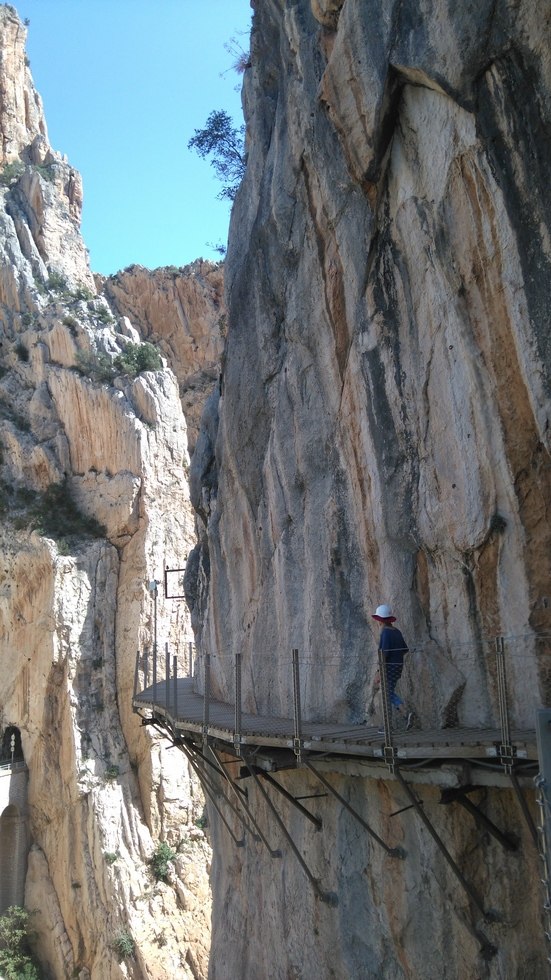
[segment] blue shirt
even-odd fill
[[[403,664],[404,654],[408,652],[408,648],[400,630],[395,627],[390,627],[386,626],[381,630],[379,647],[385,655],[387,664]]]

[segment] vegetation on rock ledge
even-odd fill
[[[169,872],[168,864],[175,858],[176,854],[166,842],[160,842],[157,846],[153,855],[150,861],[150,866],[155,880],[160,881],[167,881]]]
[[[31,914],[24,908],[17,906],[10,906],[0,917],[0,974],[7,980],[40,980],[40,972],[32,957],[29,944],[33,934],[30,928],[30,922]]]
[[[56,541],[61,552],[67,554],[69,542],[84,537],[105,537],[106,529],[96,519],[81,512],[74,501],[68,484],[66,480],[62,483],[50,485],[43,494],[26,488],[14,488],[5,483],[0,483],[0,515],[4,521],[9,517],[15,529],[27,528]]]
[[[77,368],[84,375],[101,382],[112,383],[116,377],[122,374],[134,377],[144,371],[156,371],[162,369],[162,359],[154,345],[148,342],[139,344],[129,343],[121,354],[112,359],[108,354],[101,352],[79,352],[77,356]]]

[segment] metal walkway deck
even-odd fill
[[[236,739],[235,706],[209,698],[208,721],[205,726],[205,699],[194,691],[192,678],[179,678],[175,681],[162,681],[133,696],[133,709],[139,712],[146,708],[177,737],[179,733],[205,734],[231,747]],[[396,756],[401,760],[497,759],[500,754],[501,734],[498,729],[470,729],[450,728],[428,731],[415,729],[408,732],[394,732],[393,739]],[[383,744],[385,739],[375,726],[320,723],[301,721],[301,748],[309,753],[380,759],[384,757]],[[242,712],[238,735],[240,745],[293,750],[295,733],[293,720],[289,718],[257,716]],[[510,735],[518,760],[537,761],[536,731],[513,731]]]

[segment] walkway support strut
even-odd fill
[[[405,851],[401,847],[392,848],[386,844],[360,815],[348,802],[348,801],[337,792],[325,778],[308,760],[304,760],[304,764],[331,793],[355,818],[364,828],[367,832],[386,852],[389,856],[402,859],[406,857]]]
[[[417,813],[458,880],[469,897],[488,921],[495,921],[499,918],[494,911],[486,911],[481,898],[474,886],[468,882],[427,816],[418,798],[401,774],[399,766],[394,773],[414,806]]]
[[[242,757],[243,761],[274,817],[280,829],[313,887],[317,897],[322,901],[332,906],[338,905],[338,898],[336,894],[331,892],[324,892],[319,881],[312,873],[286,827],[281,817],[255,772],[255,767],[244,754]]]

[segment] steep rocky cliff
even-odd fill
[[[81,177],[49,144],[41,105],[23,53],[26,31],[12,7],[0,6],[0,262],[0,508],[0,733],[17,733],[28,770],[27,808],[10,803],[0,816],[3,883],[10,879],[10,828],[16,827],[15,841],[26,835],[30,848],[24,897],[37,933],[36,951],[47,976],[93,978],[198,978],[206,975],[209,931],[208,847],[199,823],[204,803],[181,755],[141,725],[131,708],[136,651],[151,648],[155,635],[154,604],[147,584],[162,577],[164,566],[182,567],[195,536],[186,477],[189,462],[185,421],[176,378],[152,346],[144,347],[139,324],[119,316],[97,292],[80,233]],[[157,603],[157,636],[188,671],[190,628],[184,604],[162,602]],[[155,879],[149,863],[161,840],[176,852],[167,883]],[[2,888],[3,900],[23,901]],[[173,347],[188,350],[172,333]],[[200,373],[198,356],[188,371]]]
[[[101,281],[101,287],[112,308],[121,316],[129,318],[138,330],[141,338],[155,343],[169,361],[179,382],[181,399],[186,419],[190,455],[196,444],[200,421],[206,400],[212,392],[218,379],[226,328],[226,314],[223,293],[223,266],[202,260],[198,260],[183,269],[167,268],[148,270],[140,266],[133,266]]]
[[[382,601],[393,604],[411,645],[408,690],[420,721],[443,719],[453,703],[462,724],[487,724],[496,705],[495,675],[480,651],[498,634],[510,637],[511,714],[517,724],[534,725],[534,709],[549,698],[550,562],[550,241],[551,7],[505,0],[468,4],[339,0],[265,0],[255,3],[250,66],[243,82],[249,163],[233,209],[226,269],[228,332],[220,397],[213,396],[192,464],[192,497],[203,522],[203,542],[187,574],[201,650],[210,654],[213,690],[228,701],[233,699],[235,653],[241,653],[243,708],[261,713],[290,714],[293,702],[290,650],[297,646],[305,663],[302,712],[309,719],[354,723],[364,717],[376,650],[370,615]],[[234,853],[224,829],[215,824],[212,977],[445,978],[546,976],[536,857],[512,792],[496,788],[488,795],[487,813],[523,837],[522,859],[489,849],[462,812],[441,812],[439,828],[487,901],[504,912],[503,924],[487,926],[495,955],[481,956],[469,909],[430,839],[413,819],[388,819],[405,804],[396,783],[349,777],[341,770],[331,778],[372,822],[405,846],[411,860],[394,865],[369,845],[333,799],[323,802],[324,833],[317,835],[289,808],[286,816],[300,851],[340,897],[338,911],[318,903],[293,858],[278,864],[257,847]],[[309,779],[300,771],[286,777],[295,797],[313,792]],[[427,784],[426,811],[438,801]]]

